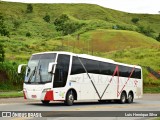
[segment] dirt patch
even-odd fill
[[[123,32],[113,32],[113,34],[106,32],[101,31],[97,31],[90,34],[91,38],[87,40],[79,39],[81,40],[64,40],[64,45],[73,47],[74,48],[78,48],[82,50],[90,51],[101,52],[108,52],[118,50],[128,49],[133,48],[137,48],[142,46],[146,46],[146,47],[150,46],[150,42],[144,41],[145,40],[141,40],[135,35],[130,34]],[[108,37],[107,35],[108,33]]]
[[[8,78],[7,73],[4,71],[0,71],[0,82],[3,82],[7,80]]]
[[[75,48],[83,49],[88,51],[92,51],[92,50],[100,52],[107,52],[117,50],[121,50],[127,48],[127,47],[132,48],[141,46],[141,45],[138,40],[132,39],[131,40],[130,36],[127,36],[121,33],[117,33],[113,36],[110,38],[106,40],[105,37],[107,33],[101,32],[95,32],[91,34],[93,35],[92,36],[91,40],[79,40],[78,42],[78,40],[74,42],[72,41],[64,41],[64,44],[68,46],[77,47]]]
[[[154,80],[158,80],[151,72],[150,74],[149,72],[148,77]]]

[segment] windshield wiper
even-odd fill
[[[28,80],[28,83],[30,83],[32,79],[35,74],[36,70],[36,65],[30,76]]]

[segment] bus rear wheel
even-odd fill
[[[69,91],[66,96],[65,104],[69,106],[73,105],[74,101],[74,93],[71,91]]]
[[[49,104],[50,101],[48,100],[42,100],[40,101],[44,104]]]
[[[125,103],[127,98],[125,92],[122,92],[121,95],[119,102],[122,104],[124,104]]]
[[[133,94],[130,92],[128,95],[127,103],[132,103],[133,101]]]

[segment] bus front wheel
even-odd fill
[[[69,106],[73,105],[74,101],[74,95],[73,91],[69,91],[66,96],[65,104]]]
[[[40,101],[44,104],[49,104],[50,101],[48,100],[42,100]]]

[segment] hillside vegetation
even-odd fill
[[[5,62],[0,64],[0,82],[3,84],[0,84],[0,89],[22,89],[23,75],[20,76],[16,74],[17,65],[21,63],[27,63],[29,58],[32,53],[46,51],[68,51],[78,53],[85,53],[112,59],[116,61],[131,64],[141,65],[143,67],[143,71],[144,83],[145,87],[156,87],[160,86],[160,79],[151,74],[146,68],[148,66],[158,73],[160,70],[160,42],[158,42],[159,38],[160,28],[160,15],[138,14],[132,14],[113,10],[101,7],[96,5],[86,4],[33,4],[30,6],[34,9],[28,9],[28,4],[3,2],[0,2],[0,14],[3,18],[3,22],[0,23],[2,29],[6,31],[4,35],[1,32],[0,40],[0,44],[3,44],[5,52]],[[65,17],[66,21],[61,20],[62,16]],[[59,22],[54,22],[57,20]]]

